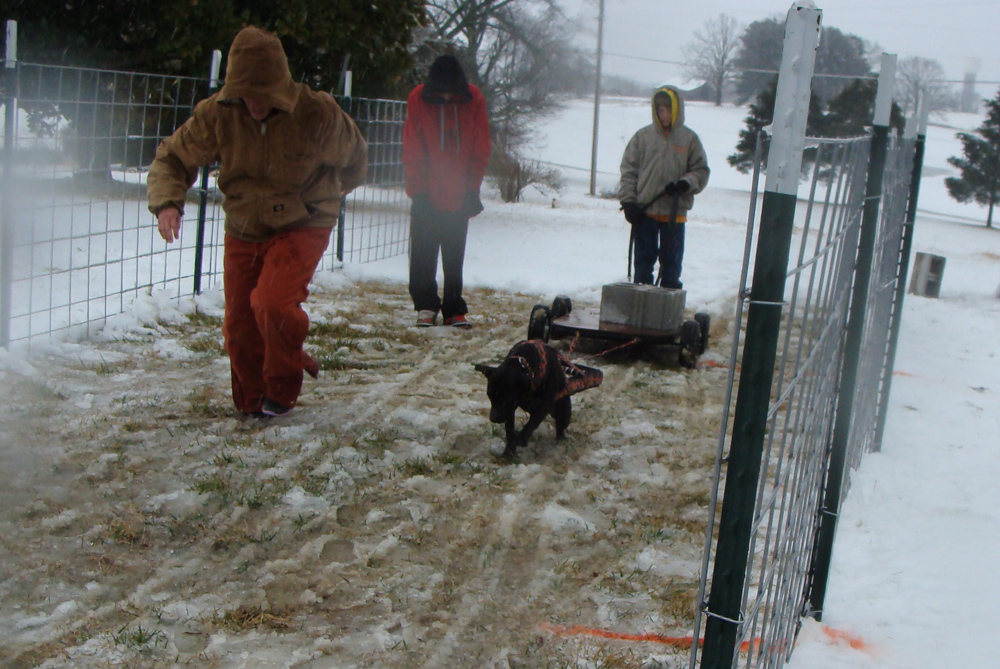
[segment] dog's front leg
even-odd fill
[[[514,415],[512,414],[505,422],[506,447],[502,457],[509,458],[513,458],[516,452],[518,435],[517,434]]]
[[[542,422],[548,413],[546,410],[540,410],[529,415],[529,420],[527,421],[517,437],[518,445],[527,446],[527,440]]]

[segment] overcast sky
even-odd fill
[[[969,59],[980,59],[978,81],[1000,82],[1000,0],[815,0],[816,6],[823,10],[823,24],[879,44],[883,51],[896,54],[899,59],[916,56],[938,60],[949,79],[961,80]],[[643,59],[683,62],[685,48],[706,22],[724,13],[744,25],[773,16],[785,16],[793,3],[779,0],[688,0],[681,2],[666,0],[605,0],[604,51],[603,72],[629,76],[646,84],[679,83],[684,79],[680,67]],[[580,20],[581,39],[586,46],[587,34],[596,51],[598,0],[562,0],[568,14]],[[994,98],[1000,83],[978,85],[979,96]]]

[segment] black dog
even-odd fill
[[[517,447],[526,445],[528,439],[550,412],[555,420],[557,440],[562,439],[571,417],[572,409],[570,396],[578,391],[599,385],[604,377],[600,370],[571,363],[552,347],[537,340],[518,342],[500,365],[495,367],[477,363],[474,368],[485,375],[488,381],[487,393],[491,402],[490,421],[494,423],[505,423],[506,446],[503,456],[510,459],[515,455]],[[529,419],[518,433],[515,427],[515,411],[519,407],[529,414]]]

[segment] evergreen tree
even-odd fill
[[[34,63],[206,77],[213,49],[226,53],[234,36],[243,26],[252,25],[275,32],[282,39],[293,77],[320,90],[334,91],[347,56],[354,74],[355,95],[372,95],[403,91],[408,85],[400,81],[412,65],[409,52],[413,31],[426,22],[423,0],[369,0],[365,2],[311,0],[0,0],[0,18],[18,20],[19,60]]]
[[[878,83],[875,79],[855,79],[834,98],[830,102],[826,111],[823,136],[832,137],[856,137],[864,134],[873,122]],[[901,134],[906,122],[899,106],[894,101],[891,108],[889,126]]]
[[[985,122],[973,133],[961,133],[957,135],[963,145],[963,157],[951,157],[947,161],[961,172],[959,177],[950,177],[945,180],[946,187],[950,195],[959,202],[966,203],[972,201],[988,207],[986,226],[991,229],[994,208],[1000,198],[1000,91],[997,97],[986,103],[988,112]]]
[[[750,24],[741,36],[741,47],[735,57],[736,68],[739,72],[736,85],[736,94],[739,101],[744,102],[755,97],[776,79],[782,55],[785,22],[783,18],[773,17]],[[870,74],[870,67],[866,57],[866,49],[862,39],[852,34],[846,34],[833,27],[824,27],[816,57],[813,85],[814,93],[823,101],[830,100],[842,91],[847,84],[844,79],[819,76],[825,74],[863,76]]]
[[[738,133],[740,139],[736,147],[736,153],[727,157],[727,162],[741,172],[746,173],[752,169],[755,147],[759,130],[772,123],[777,89],[777,80],[774,80],[757,98],[750,106],[750,115],[745,119],[746,127]],[[810,98],[810,103],[807,121],[807,134],[811,136],[822,136],[825,118],[817,97],[814,93]],[[809,154],[804,155],[803,166],[808,164]],[[762,170],[766,167],[766,153],[763,158]]]
[[[18,59],[24,63],[79,67],[72,76],[41,76],[37,68],[21,78],[21,85],[32,92],[32,103],[19,99],[32,129],[41,132],[65,120],[75,133],[76,177],[106,180],[110,163],[146,164],[155,150],[156,136],[168,135],[186,119],[182,109],[170,110],[175,82],[169,78],[151,78],[134,87],[107,83],[108,76],[94,70],[107,70],[193,77],[207,80],[212,51],[218,49],[225,55],[237,31],[250,24],[276,33],[282,41],[293,78],[320,90],[336,92],[343,68],[348,64],[354,73],[354,96],[404,95],[410,85],[404,78],[412,66],[409,48],[414,30],[426,21],[423,0],[376,0],[331,2],[327,0],[59,0],[0,0],[0,17],[18,21]],[[76,94],[91,98],[83,105],[75,100]],[[142,139],[126,139],[139,128]],[[207,94],[207,84],[198,96]]]
[[[873,122],[874,108],[877,91],[877,81],[856,79],[831,100],[826,110],[823,110],[815,93],[811,97],[806,133],[811,137],[825,137],[846,138],[864,135]],[[752,168],[755,143],[759,130],[772,122],[777,84],[773,82],[750,107],[750,115],[745,119],[746,127],[740,131],[735,153],[727,157],[728,163],[745,174]],[[901,133],[906,122],[898,105],[893,102],[890,116],[890,127]],[[803,158],[803,170],[816,158],[816,149],[806,149]]]

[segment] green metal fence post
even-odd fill
[[[845,474],[846,461],[864,332],[866,311],[878,224],[889,138],[889,122],[895,73],[896,55],[883,53],[876,103],[872,142],[855,266],[854,282],[848,317],[847,332],[841,370],[835,421],[830,451],[825,492],[812,568],[813,578],[810,590],[809,614],[817,619],[821,619]]]
[[[11,338],[13,264],[13,232],[12,209],[16,123],[17,73],[17,21],[9,20],[6,25],[6,55],[4,73],[4,132],[2,202],[0,209],[0,347],[8,348]]]
[[[346,225],[346,205],[345,198],[342,198],[338,217],[336,235],[336,257],[338,261],[342,263],[344,259],[345,231]],[[342,107],[345,113],[351,116],[352,110],[352,87],[353,79],[351,70],[346,70],[344,78],[344,85],[342,103]]]
[[[823,12],[811,5],[795,4],[788,12],[774,114],[774,132],[768,157],[767,179],[762,206],[739,388],[737,395],[713,577],[708,603],[701,668],[731,668],[742,626],[741,610],[755,505],[779,335],[806,126],[806,114],[811,93],[811,81]]]
[[[202,268],[204,253],[209,173],[209,166],[203,166],[201,170],[198,217],[194,266],[194,285],[193,290],[196,295],[201,293],[201,280],[203,272]],[[221,51],[213,50],[208,89],[210,96],[218,86],[221,63]]]
[[[926,140],[928,109],[925,98],[921,104],[917,122],[919,126],[916,137],[906,214],[902,229],[902,235],[896,285],[893,298],[893,317],[890,327],[889,339],[886,357],[886,370],[880,403],[874,443],[879,450],[883,439],[896,352],[901,324],[901,320],[912,246],[912,242]]]

